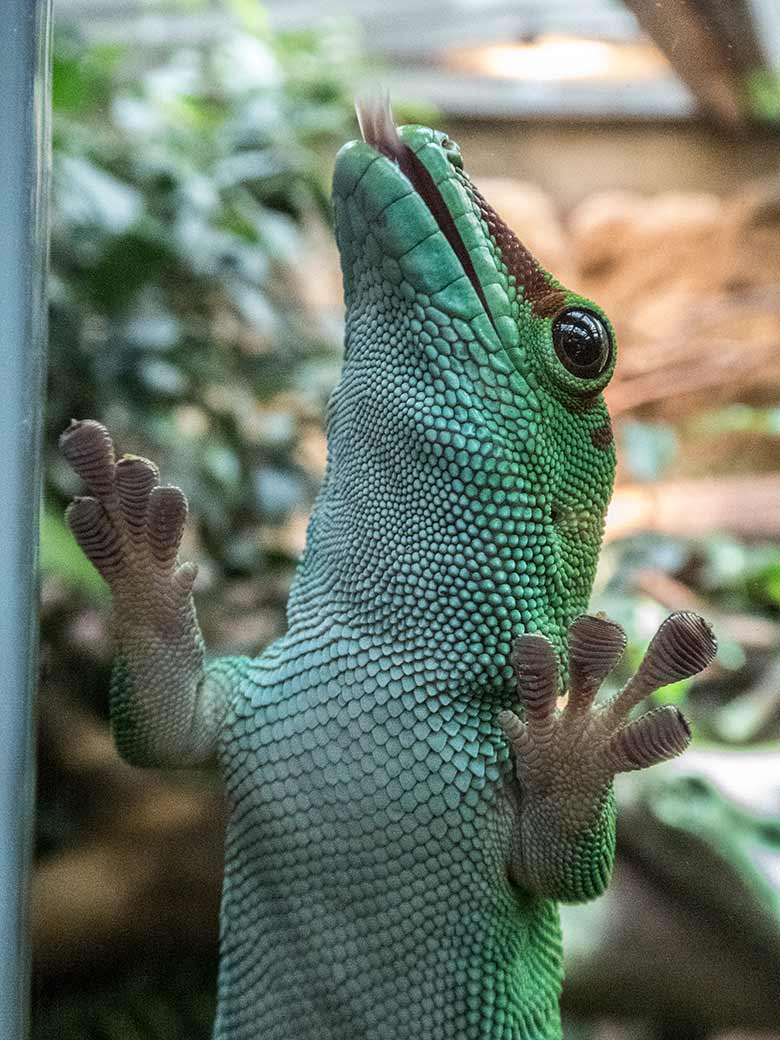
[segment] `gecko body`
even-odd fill
[[[117,660],[112,685],[112,721],[120,751],[139,765],[190,765],[218,757],[229,800],[216,1040],[559,1040],[562,944],[556,901],[592,899],[609,881],[615,838],[612,779],[616,771],[643,767],[682,751],[690,735],[677,709],[662,709],[629,723],[628,711],[652,689],[704,667],[715,649],[709,627],[693,615],[675,615],[662,626],[637,674],[612,704],[595,708],[593,696],[625,645],[618,625],[583,614],[590,593],[614,471],[614,446],[602,392],[615,365],[614,334],[602,310],[561,286],[543,270],[472,185],[454,142],[428,127],[394,127],[388,107],[361,107],[362,139],[341,149],[334,177],[334,206],[346,301],[345,359],[328,412],[328,464],[290,600],[288,632],[255,660],[231,657],[206,664],[190,595],[195,569],[176,555],[187,506],[178,489],[160,487],[153,464],[127,456],[115,464],[110,437],[96,422],[75,423],[63,437],[64,452],[93,492],[73,505],[68,518],[81,545],[112,587]],[[570,694],[565,711],[555,707],[564,683]]]

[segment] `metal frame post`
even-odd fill
[[[37,669],[37,559],[40,486],[40,439],[46,330],[47,195],[49,167],[49,89],[51,0],[3,0],[0,39],[0,310],[0,658],[0,1028],[5,1039],[22,1040],[28,1028],[29,950],[27,935],[27,900],[34,800],[33,703]]]

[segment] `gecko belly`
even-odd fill
[[[320,674],[275,676],[273,670],[260,672],[260,685],[233,707],[224,765],[231,808],[227,842],[217,1040],[380,1040],[543,1039],[560,1035],[558,1014],[560,939],[556,905],[520,891],[508,880],[505,866],[512,816],[502,793],[505,753],[492,715],[454,697],[425,701],[410,683],[374,681],[346,667],[324,684]]]

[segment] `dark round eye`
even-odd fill
[[[558,357],[569,372],[579,378],[591,379],[601,374],[610,365],[613,349],[612,335],[602,319],[593,311],[582,308],[572,307],[563,311],[555,318],[552,328],[553,344]]]

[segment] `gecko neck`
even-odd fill
[[[452,479],[424,458],[400,480],[387,469],[386,456],[364,442],[343,455],[332,439],[328,470],[310,522],[306,548],[290,597],[288,614],[291,632],[311,630],[326,622],[366,638],[391,659],[400,650],[406,660],[419,661],[426,671],[432,661],[444,682],[494,691],[504,688],[511,673],[507,663],[513,640],[522,632],[542,630],[561,646],[569,622],[586,607],[589,583],[577,597],[561,578],[561,570],[544,565],[555,550],[556,531],[541,520],[542,510],[527,492],[508,444],[475,428],[469,461],[462,469],[471,473],[470,486],[481,490],[480,496],[465,495],[463,479]]]
[[[328,464],[309,527],[305,552],[290,597],[288,614],[291,630],[311,630],[325,623],[344,626],[391,652],[401,646],[406,660],[429,659],[460,685],[499,686],[511,675],[507,662],[513,640],[524,631],[542,631],[562,651],[568,624],[587,607],[597,559],[615,455],[593,448],[600,456],[592,466],[571,466],[567,443],[578,443],[579,423],[602,424],[607,414],[600,403],[589,417],[567,413],[548,392],[506,361],[489,359],[469,327],[430,307],[420,295],[411,302],[398,293],[352,300],[348,309],[344,368],[327,411]]]

